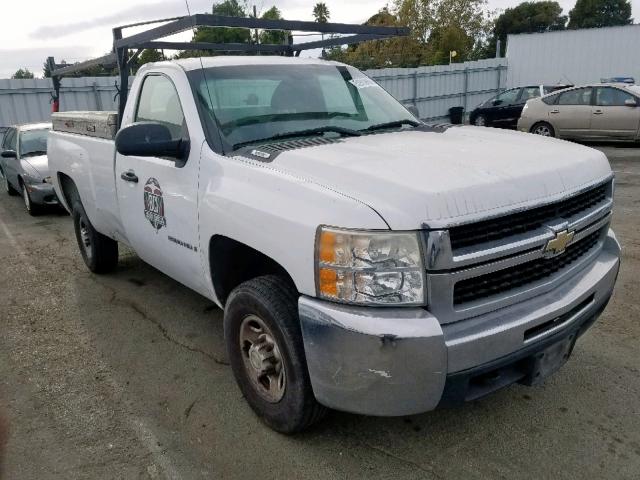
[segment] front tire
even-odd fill
[[[84,262],[91,272],[99,274],[111,272],[117,267],[118,259],[118,243],[114,240],[96,231],[91,224],[81,203],[77,199],[73,205],[72,215],[76,237]]]
[[[481,115],[478,115],[474,120],[474,125],[476,126],[480,126],[484,127],[489,125],[488,124],[485,116]]]
[[[297,292],[284,278],[272,275],[255,278],[242,284],[231,293],[226,304],[224,318],[224,330],[229,360],[236,380],[245,398],[253,410],[271,428],[281,433],[290,434],[305,430],[324,416],[326,409],[317,402],[313,393],[306,363],[297,306]]]
[[[26,210],[32,216],[36,216],[40,214],[42,210],[41,206],[33,203],[27,188],[25,184],[21,182],[22,190],[22,195]]]
[[[4,182],[4,186],[5,190],[9,196],[14,196],[18,195],[18,193],[9,182],[7,175],[3,172],[2,173],[2,174]]]
[[[555,131],[552,125],[546,122],[538,122],[532,126],[530,132],[534,134],[544,136],[551,137],[555,137]]]

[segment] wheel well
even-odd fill
[[[295,285],[290,275],[278,262],[258,251],[240,242],[224,236],[216,235],[210,240],[209,249],[210,270],[214,289],[218,300],[224,305],[229,295],[234,288],[244,282],[263,275],[276,274],[284,277],[295,290]]]
[[[73,180],[67,175],[63,173],[59,172],[58,175],[59,182],[65,202],[70,210],[72,209],[73,201],[78,195],[77,188]]]

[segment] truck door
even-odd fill
[[[148,121],[161,123],[169,128],[174,138],[191,138],[190,152],[186,161],[178,161],[169,158],[126,156],[117,153],[115,174],[120,214],[127,238],[138,255],[146,262],[200,293],[206,294],[198,234],[198,174],[202,141],[190,137],[189,118],[196,122],[198,118],[197,113],[186,115],[176,88],[177,81],[183,91],[190,91],[186,79],[176,75],[173,79],[169,70],[166,75],[158,73],[148,74],[142,79],[137,99],[130,96],[129,101],[136,108],[126,110],[123,125],[133,122]]]

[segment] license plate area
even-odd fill
[[[567,361],[571,354],[578,334],[574,332],[562,340],[551,345],[534,355],[527,361],[528,365],[528,373],[523,380],[520,382],[527,385],[537,385],[543,383],[545,379],[552,375],[562,367]]]

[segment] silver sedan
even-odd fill
[[[0,161],[0,173],[6,192],[11,195],[21,194],[24,200],[27,211],[32,215],[38,214],[45,205],[58,205],[58,200],[52,184],[47,182],[49,174],[47,151],[47,139],[51,124],[42,123],[16,126],[8,128],[3,138]]]
[[[536,99],[529,100],[525,106],[518,122],[518,130],[553,137],[583,140],[601,140],[640,141],[640,86],[624,84],[597,84],[571,88]]]

